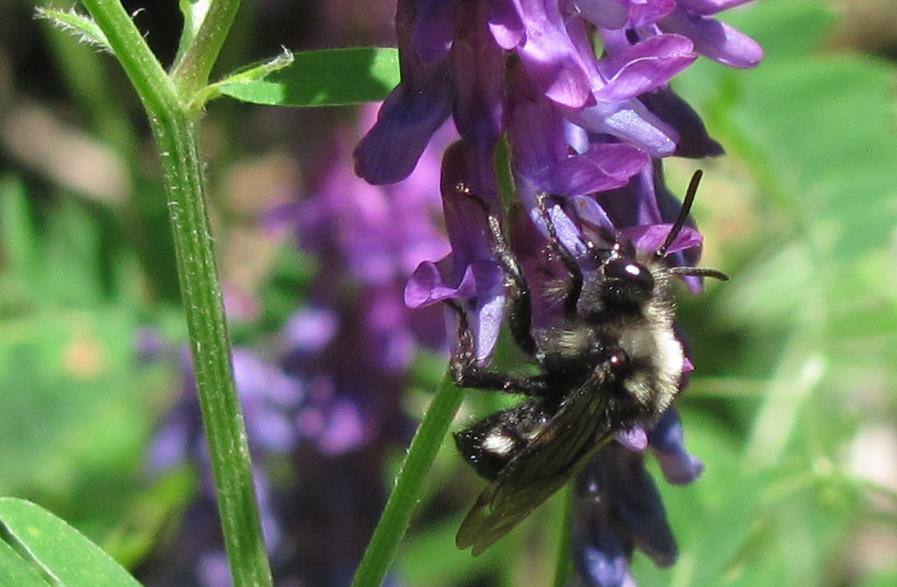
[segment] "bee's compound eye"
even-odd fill
[[[631,259],[619,258],[607,262],[604,266],[604,273],[606,278],[620,280],[641,290],[646,293],[652,292],[654,288],[654,280],[649,270],[643,265]]]

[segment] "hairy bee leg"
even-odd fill
[[[556,227],[547,208],[546,201],[549,196],[545,192],[537,194],[537,206],[548,231],[548,239],[550,247],[560,258],[566,270],[571,275],[571,281],[564,296],[564,313],[569,318],[574,318],[576,314],[578,301],[583,287],[583,275],[579,265],[572,254],[560,240],[558,236]]]
[[[445,302],[458,314],[459,324],[458,334],[459,348],[450,360],[449,367],[453,380],[459,387],[499,391],[510,393],[534,396],[541,396],[549,394],[549,387],[544,379],[540,377],[529,377],[501,372],[476,365],[475,360],[475,351],[473,337],[465,312],[456,302],[449,301]]]
[[[532,333],[532,309],[530,292],[519,264],[502,232],[499,217],[490,211],[489,207],[482,198],[471,190],[464,184],[460,183],[455,188],[479,204],[486,213],[488,224],[492,239],[492,249],[505,275],[506,285],[511,302],[511,310],[509,316],[509,327],[515,342],[522,351],[531,356],[535,356],[537,349],[537,345]]]
[[[531,356],[535,355],[537,347],[532,331],[532,314],[531,295],[520,266],[501,230],[499,219],[495,214],[489,214],[488,221],[493,240],[493,250],[506,276],[506,286],[511,302],[511,308],[509,316],[509,327],[516,344],[526,353]]]

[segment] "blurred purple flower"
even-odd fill
[[[574,553],[577,572],[587,587],[627,587],[636,585],[629,571],[629,562],[635,548],[642,550],[659,566],[669,566],[676,561],[677,547],[667,520],[661,497],[644,464],[644,457],[641,452],[619,444],[610,444],[602,450],[577,479],[574,501]],[[673,484],[686,484],[697,478],[703,468],[701,462],[686,452],[683,443],[681,423],[674,409],[669,409],[648,433],[649,446],[660,461],[665,477]]]

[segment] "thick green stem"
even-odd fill
[[[163,167],[182,295],[190,338],[197,386],[215,481],[221,522],[234,585],[238,587],[273,585],[264,545],[252,478],[252,469],[243,419],[233,380],[230,348],[213,245],[205,203],[203,166],[198,153],[194,124],[181,104],[174,86],[117,0],[82,0],[84,4],[103,31],[146,108]]]
[[[414,438],[380,520],[353,580],[352,587],[380,587],[392,563],[401,540],[409,524],[427,475],[463,397],[461,390],[452,384],[447,376],[428,409]]]

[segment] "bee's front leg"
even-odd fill
[[[457,313],[459,322],[458,337],[459,344],[449,363],[449,370],[456,385],[463,388],[472,388],[535,396],[543,396],[548,394],[550,390],[544,377],[538,375],[529,377],[520,375],[502,372],[477,364],[473,334],[470,329],[466,314],[459,304],[448,300],[447,304]]]

